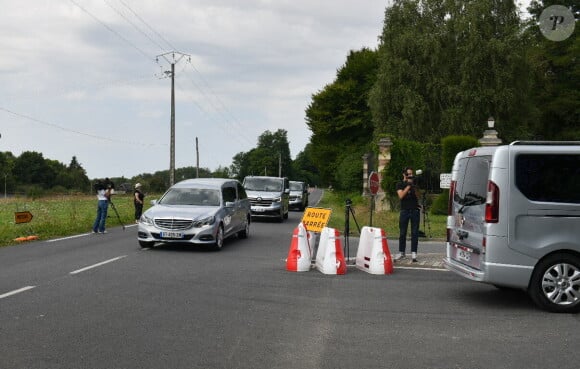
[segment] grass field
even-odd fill
[[[28,236],[38,236],[39,240],[44,240],[90,232],[96,215],[97,201],[95,196],[59,196],[55,197],[37,199],[19,198],[0,199],[0,246],[19,244],[15,239]],[[345,200],[350,197],[353,201],[352,208],[354,212],[354,218],[350,214],[350,235],[358,235],[357,222],[360,227],[370,224],[369,199],[358,196],[350,196],[336,192],[326,191],[318,207],[334,209],[328,225],[343,232],[345,220]],[[390,237],[398,237],[398,212],[373,212],[373,226],[383,228]],[[131,195],[114,195],[113,201],[123,224],[134,224],[134,207]],[[445,235],[446,216],[428,216],[429,220],[425,227],[421,223],[421,228],[430,238],[443,239]],[[15,224],[15,212],[30,212],[33,217],[30,222]],[[113,209],[109,208],[107,223],[107,227],[113,227],[121,225]],[[160,196],[148,195],[145,202],[145,211],[150,205],[150,200]]]
[[[43,240],[83,233],[91,232],[96,215],[97,203],[96,196],[58,196],[54,197],[37,199],[17,198],[0,199],[0,246],[9,245],[19,243],[14,239],[34,235]],[[134,209],[132,195],[114,195],[113,202],[124,225],[134,223]],[[30,212],[33,217],[30,222],[15,224],[15,212]],[[107,223],[107,227],[113,227],[121,225],[113,209],[109,207]],[[146,200],[145,209],[150,205]]]

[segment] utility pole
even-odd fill
[[[281,153],[279,153],[279,177],[282,177],[282,168]]]
[[[196,178],[199,178],[199,154],[198,141],[198,137],[196,137]]]
[[[183,57],[188,57],[190,60],[190,55],[185,54],[178,52],[173,51],[163,54],[157,56],[156,61],[159,62],[159,57],[161,57],[167,61],[171,66],[171,71],[165,71],[166,76],[171,76],[171,100],[170,143],[170,168],[169,172],[170,178],[170,187],[175,183],[175,90],[174,86],[175,72],[175,64],[179,62]]]

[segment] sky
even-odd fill
[[[334,81],[337,69],[343,66],[350,51],[377,47],[388,0],[25,0],[0,0],[0,151],[19,155],[27,151],[41,152],[45,158],[68,165],[75,156],[90,178],[127,177],[170,169],[171,80],[167,73],[175,63],[175,168],[192,167],[197,163],[196,140],[200,167],[212,170],[230,166],[235,155],[256,148],[258,137],[266,131],[287,130],[292,159],[303,150],[311,135],[305,120],[305,113],[312,96]]]
[[[175,168],[196,166],[196,137],[198,142],[200,168],[229,167],[235,154],[256,148],[258,136],[267,131],[287,130],[292,159],[305,148],[311,135],[305,121],[305,111],[313,95],[332,82],[350,51],[378,47],[387,0],[166,0],[0,0],[0,135],[0,151],[8,151],[17,156],[26,151],[40,152],[46,158],[68,165],[74,156],[86,171],[89,178],[128,177],[170,169],[171,80],[166,73],[175,63]]]

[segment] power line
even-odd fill
[[[74,0],[68,0],[72,3],[104,27],[123,41],[128,44],[144,56],[147,60],[153,60],[150,56],[119,33],[98,18],[86,9],[79,4]]]
[[[168,41],[158,32],[151,26],[141,17],[127,4],[123,0],[119,0],[120,3],[124,5],[127,9],[133,13],[137,19],[138,19],[146,26],[156,35],[162,40],[173,50],[179,49],[175,47]],[[164,51],[166,51],[163,47],[159,47]]]
[[[213,110],[222,115],[224,119],[223,121],[229,121],[228,117],[224,114],[220,108],[214,104],[214,103],[198,84],[191,77],[186,74],[187,77],[190,81],[206,99],[213,109]],[[238,124],[237,128],[239,132],[237,136],[235,136],[238,140],[240,137],[247,142],[244,143],[252,145],[251,140],[246,136],[245,132],[246,130]],[[225,132],[232,133],[225,128],[224,128]],[[219,102],[220,101],[216,96],[216,100]],[[220,122],[217,120],[216,118],[216,122]],[[224,106],[223,104],[222,102],[222,106]],[[190,64],[192,63],[187,63]]]
[[[204,90],[190,78],[190,80],[193,84],[202,94],[213,108],[214,111],[221,113],[223,117],[227,121],[231,120],[234,125],[236,125],[244,139],[252,146],[251,140],[245,136],[245,129],[234,116],[232,112],[228,109],[221,99],[214,93],[203,75],[195,66],[189,57],[188,63],[199,76],[201,80],[209,92],[219,104],[221,108],[215,105]],[[118,1],[124,6],[142,23],[173,50],[177,50],[177,48],[159,33],[123,0]],[[164,50],[163,47],[156,42],[154,42],[160,49]],[[123,17],[126,20],[133,25],[135,23],[130,22],[127,18]],[[222,113],[223,109],[227,114]],[[143,33],[145,32],[141,31],[139,32]],[[226,116],[229,115],[229,118]]]
[[[57,124],[49,122],[34,118],[30,116],[12,111],[6,108],[0,107],[0,110],[15,116],[21,118],[32,121],[37,123],[64,131],[88,137],[105,141],[126,144],[141,146],[168,146],[165,144],[161,144],[157,143],[151,144],[141,142],[121,140],[108,137],[101,136],[67,128]]]
[[[246,141],[252,145],[251,140],[247,137],[246,137],[244,133],[246,130],[238,120],[234,116],[219,97],[211,90],[211,88],[203,76],[191,62],[189,64],[199,75],[202,81],[207,87],[217,101],[222,107],[225,112],[228,113],[231,118],[232,122],[236,125]],[[224,114],[225,121],[229,120]],[[202,92],[206,98],[208,98],[206,94]],[[220,111],[220,110],[216,108],[216,111]],[[209,102],[214,106],[213,103]]]
[[[163,46],[162,46],[156,41],[152,38],[144,31],[140,28],[132,21],[126,17],[123,13],[111,5],[109,1],[105,0],[104,0],[107,5],[126,21],[136,30],[143,35],[148,39],[156,46],[160,49],[164,50]],[[129,8],[131,11],[133,10]],[[135,14],[134,11],[133,14]]]
[[[252,142],[245,134],[246,129],[242,125],[227,108],[221,99],[212,91],[203,75],[191,62],[191,58],[189,58],[188,63],[199,76],[209,92],[219,104],[220,106],[216,105],[204,90],[204,88],[200,87],[193,79],[188,77],[193,84],[201,93],[214,110],[223,117],[226,122],[230,121],[238,129],[238,135],[234,137],[239,141],[240,137],[245,140],[247,144],[252,145]],[[69,0],[76,6],[93,18],[96,21],[119,38],[130,45],[149,60],[151,60],[148,54],[131,42],[125,37],[102,21],[86,9],[80,5],[74,0]],[[113,6],[106,0],[104,0],[107,5],[135,29],[161,50],[165,51],[162,45],[144,31],[124,14]],[[147,22],[123,0],[118,1],[155,35],[174,50],[177,49]],[[170,51],[156,57],[162,56],[170,63],[166,56],[172,53]],[[223,130],[228,133],[231,133],[227,126],[222,123]],[[196,102],[196,105],[206,114],[208,113]]]

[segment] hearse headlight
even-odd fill
[[[215,221],[215,216],[210,216],[205,218],[204,218],[193,222],[193,226],[198,228],[201,227],[213,224]]]
[[[140,219],[140,223],[141,222],[147,225],[153,225],[153,219],[145,215],[142,215]]]

